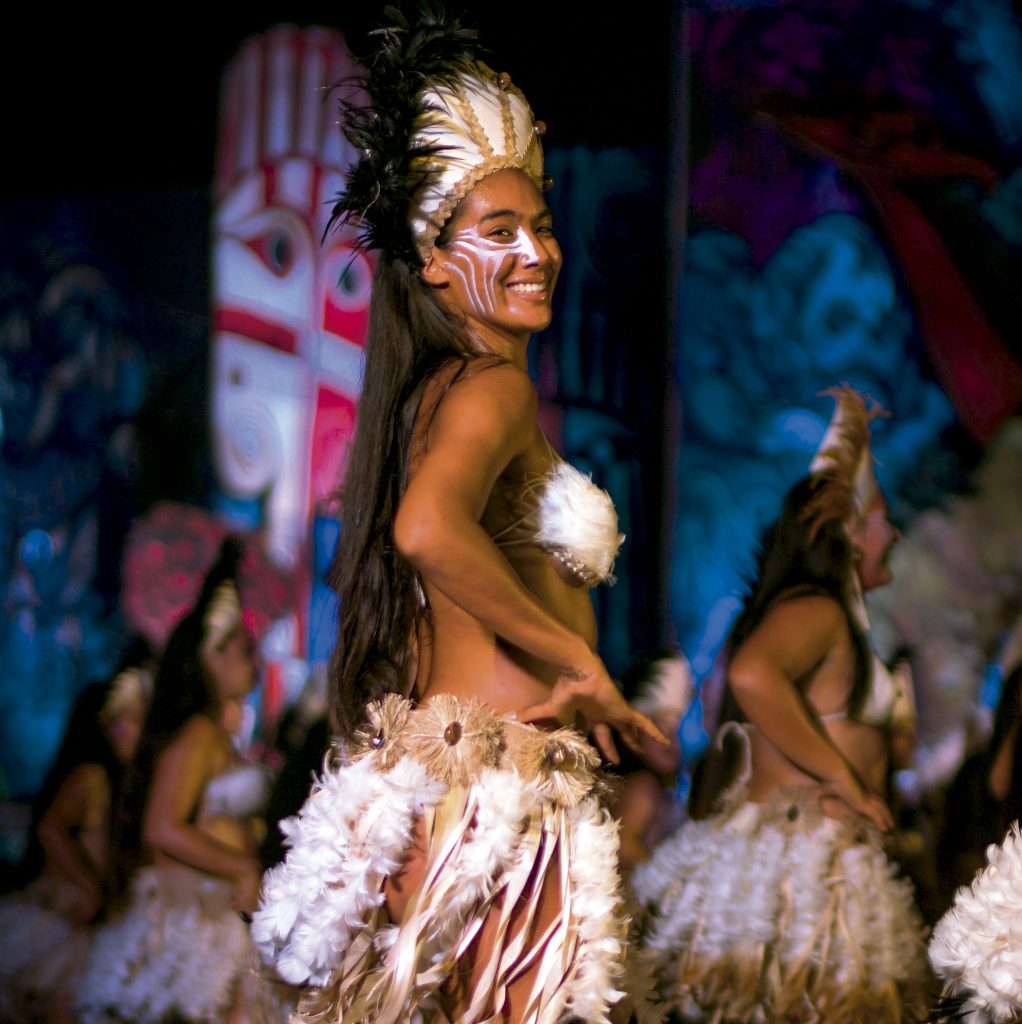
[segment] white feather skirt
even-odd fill
[[[825,817],[811,793],[790,789],[764,805],[734,799],[718,817],[686,823],[655,850],[652,859],[636,868],[631,880],[640,906],[638,967],[652,975],[663,1009],[727,1022],[819,1021],[876,1024],[916,1019],[926,1009],[928,979],[925,954],[925,930],[908,881],[898,876],[874,829]]]
[[[959,889],[950,908],[937,924],[929,948],[930,962],[946,983],[943,997],[963,1001],[958,1015],[975,1024],[1004,1024],[1022,1019],[1022,833],[1016,821],[1002,843],[987,848],[987,866],[980,871],[970,885]]]
[[[255,959],[247,927],[231,905],[233,886],[228,882],[178,865],[172,868],[145,868],[135,874],[126,911],[98,929],[79,990],[77,1012],[82,1024],[127,1020],[136,1024],[156,1024],[170,1018],[198,1022],[222,1021],[239,988],[249,976],[255,981]]]
[[[283,826],[290,849],[285,861],[267,873],[252,934],[267,964],[284,980],[304,989],[292,1022],[447,1022],[453,1013],[448,986],[485,923],[492,951],[483,965],[475,960],[473,990],[465,996],[456,1018],[464,1024],[502,1020],[507,986],[526,971],[536,971],[522,1024],[552,1024],[573,1018],[607,1024],[611,1007],[621,999],[626,930],[617,867],[617,828],[600,800],[595,751],[571,729],[551,732],[500,720],[480,703],[440,695],[419,709],[393,695],[370,707],[371,727],[355,744],[347,764],[331,758],[301,812]],[[425,873],[399,924],[389,922],[382,885],[406,861],[417,825],[425,838]],[[540,896],[554,885],[560,908],[537,929]]]

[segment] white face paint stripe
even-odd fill
[[[472,301],[480,311],[487,315],[492,315],[496,309],[497,295],[497,282],[509,259],[519,257],[523,266],[532,266],[542,262],[542,255],[538,246],[527,231],[519,226],[512,243],[496,242],[476,235],[472,228],[456,233],[448,249],[448,269],[456,275]]]

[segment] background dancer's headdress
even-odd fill
[[[804,510],[803,517],[810,524],[809,535],[813,539],[827,522],[838,521],[850,530],[864,517],[866,510],[879,492],[879,485],[875,475],[870,447],[870,421],[886,412],[846,383],[829,389],[822,393],[835,398],[836,406],[828,428],[810,466],[810,475],[818,482],[813,497]]]
[[[236,581],[243,548],[237,538],[228,535],[221,543],[217,559],[206,575],[198,598],[192,614],[201,616],[201,645],[203,652],[220,648],[242,624],[242,611]]]
[[[125,669],[116,675],[112,682],[108,693],[100,712],[100,719],[106,723],[123,715],[134,714],[144,716],[147,707],[152,694],[153,682],[152,672],[142,666],[134,666]]]
[[[348,171],[346,190],[336,202],[331,220],[349,222],[358,229],[360,246],[416,266],[426,259],[435,240],[458,203],[484,176],[509,167],[524,171],[540,189],[544,183],[540,138],[546,127],[534,119],[527,101],[506,73],[497,74],[473,57],[478,35],[447,16],[437,3],[423,2],[414,26],[395,7],[384,8],[389,24],[375,31],[377,50],[359,60],[366,69],[363,79],[342,85],[359,87],[369,95],[369,107],[343,98],[341,102],[342,130],[362,156]]]

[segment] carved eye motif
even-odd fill
[[[265,266],[277,277],[284,277],[295,263],[295,245],[288,232],[281,225],[272,227],[266,232],[249,239],[246,243],[251,250],[256,253]]]

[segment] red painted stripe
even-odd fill
[[[293,354],[297,353],[297,337],[294,331],[278,323],[270,322],[258,316],[241,310],[229,308],[219,308],[215,315],[215,327],[217,331],[234,334],[266,345],[275,349]]]

